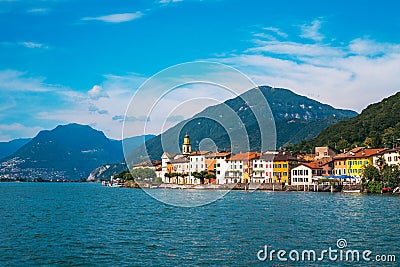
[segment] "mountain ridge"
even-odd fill
[[[183,121],[163,133],[165,140],[163,141],[172,142],[174,140],[168,140],[168,136],[179,136],[179,140],[182,140],[184,133],[189,132],[194,145],[206,138],[211,138],[219,148],[231,149],[226,130],[221,125],[206,119],[201,119],[202,116],[206,117],[211,114],[216,115],[222,110],[221,106],[226,105],[237,114],[238,117],[242,120],[249,135],[250,143],[250,150],[260,150],[260,135],[258,123],[252,110],[243,99],[251,99],[256,101],[259,94],[254,90],[260,90],[268,102],[270,110],[271,110],[276,124],[277,138],[277,148],[283,147],[290,139],[298,142],[306,138],[310,138],[314,137],[324,128],[340,121],[348,119],[357,115],[356,111],[336,109],[331,106],[306,97],[298,95],[288,89],[274,88],[267,86],[260,86],[250,90],[235,98],[228,100],[221,104],[208,107],[191,118]],[[161,134],[145,143],[146,147],[142,146],[133,151],[128,157],[128,162],[136,163],[147,159],[146,153],[152,161],[160,158],[162,153]],[[302,136],[298,136],[306,126],[314,131],[310,136],[308,132],[303,132]],[[260,110],[259,114],[265,114],[262,120],[268,120],[268,110]],[[168,151],[172,153],[179,153],[179,151]],[[199,147],[194,147],[195,151]]]
[[[123,161],[122,141],[107,138],[103,132],[95,129],[87,125],[82,125],[75,123],[64,125],[59,125],[54,129],[41,131],[27,143],[12,154],[3,159],[0,174],[11,174],[18,178],[30,179],[41,178],[46,180],[56,178],[74,180],[86,179],[92,170],[104,164],[110,163],[114,163]],[[146,136],[129,138],[127,141],[133,145],[145,142]]]

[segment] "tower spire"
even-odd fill
[[[190,155],[190,154],[192,150],[191,144],[190,143],[190,139],[188,134],[187,131],[183,141],[182,150],[182,154],[185,155]]]

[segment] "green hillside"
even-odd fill
[[[293,146],[292,149],[310,151],[315,146],[328,145],[336,148],[340,150],[357,146],[384,147],[391,147],[395,145],[400,145],[400,92],[392,96],[384,99],[381,102],[369,105],[360,115],[350,119],[331,126],[322,131],[315,139],[303,142],[296,146]]]

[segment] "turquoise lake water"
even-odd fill
[[[194,208],[175,207],[158,202],[139,189],[109,188],[96,184],[76,183],[0,183],[0,266],[217,266],[400,266],[400,198],[395,196],[312,193],[252,192],[232,191],[223,198],[211,204]],[[326,257],[322,261],[284,262],[275,257],[261,262],[256,255],[267,244],[269,250],[301,251],[312,250],[319,252],[328,248],[337,249],[337,239],[346,239],[347,245],[346,250],[371,251],[370,262],[331,261]],[[396,262],[374,262],[376,256],[396,256]],[[179,190],[167,190],[163,193],[181,194]],[[198,194],[209,194],[213,192],[204,191]]]

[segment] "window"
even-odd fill
[[[204,158],[202,156],[201,161],[204,161]]]
[[[304,173],[306,175],[308,175],[308,170],[305,170]]]
[[[388,157],[388,161],[391,162],[392,161],[391,157]]]
[[[316,156],[319,156],[319,152],[318,153],[317,151]]]
[[[287,168],[287,164],[283,164],[283,168]]]
[[[276,164],[273,164],[273,168],[276,168]]]
[[[324,156],[328,156],[328,152],[324,152]]]
[[[295,175],[297,175],[297,170],[294,170],[293,173]]]
[[[258,166],[258,164],[254,164],[254,168],[257,168]]]
[[[260,164],[260,168],[263,168],[263,164]]]
[[[299,175],[303,175],[303,170],[299,170]]]
[[[220,171],[217,171],[216,174],[220,174]]]
[[[240,167],[241,170],[243,168],[241,164]]]
[[[284,171],[283,176],[287,176],[287,172],[285,172]]]
[[[198,158],[196,158],[196,162],[198,162]]]
[[[394,161],[398,161],[398,157],[396,155],[394,158]]]
[[[282,168],[282,165],[280,164],[278,164],[278,168]]]
[[[208,168],[208,164],[205,164],[205,168]]]

